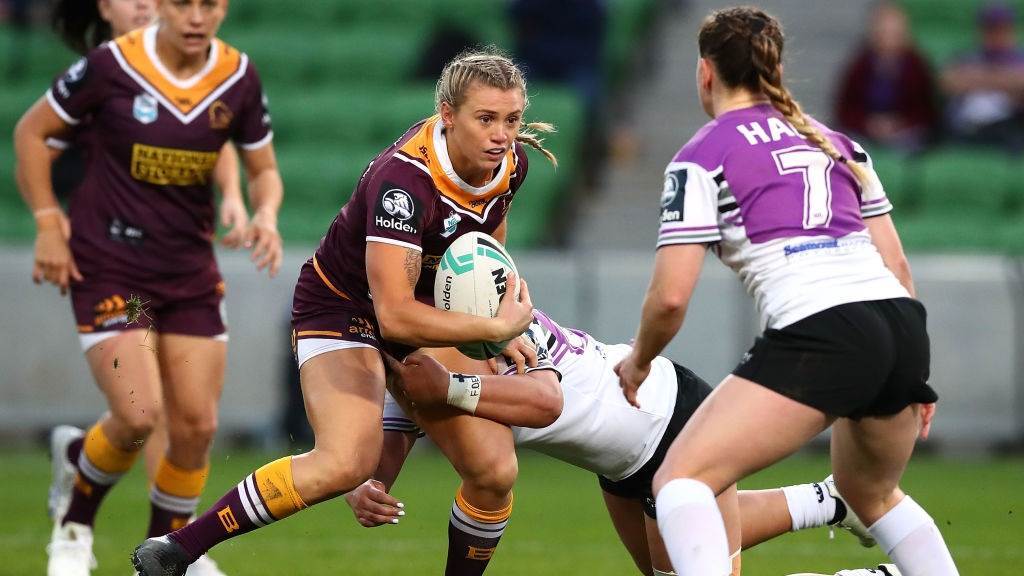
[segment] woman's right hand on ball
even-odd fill
[[[526,281],[520,278],[514,273],[509,273],[506,284],[506,297],[501,299],[495,318],[498,322],[499,332],[494,340],[499,342],[513,339],[524,333],[527,328],[533,320],[533,307]],[[519,282],[520,292],[518,300],[512,297],[515,293],[514,287],[516,282]]]

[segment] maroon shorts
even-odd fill
[[[298,343],[304,340],[335,341],[339,344],[332,349],[359,347],[370,347],[380,350],[381,340],[372,305],[357,302],[323,279],[310,260],[303,265],[294,291],[292,317],[292,336],[293,350],[301,362],[310,356],[300,353]]]
[[[223,336],[227,331],[224,310],[225,285],[218,272],[166,279],[156,282],[88,275],[85,281],[71,285],[71,301],[79,333],[83,335],[137,328],[152,329],[158,333],[177,334],[206,337]],[[137,298],[141,306],[136,314],[131,303]]]

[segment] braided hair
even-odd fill
[[[444,102],[457,109],[465,100],[467,92],[473,83],[477,82],[503,90],[521,89],[524,100],[524,109],[529,107],[529,97],[527,92],[525,79],[521,71],[508,57],[495,47],[490,46],[480,50],[469,50],[462,53],[446,64],[436,86],[435,105],[439,113]],[[532,147],[542,153],[557,168],[557,157],[543,146],[544,140],[539,136],[539,132],[551,133],[555,131],[553,124],[542,122],[525,123],[527,130],[520,131],[516,137],[516,141]]]
[[[742,87],[753,93],[762,93],[769,99],[772,106],[803,136],[836,162],[845,165],[863,186],[870,182],[870,177],[862,165],[851,161],[836,148],[832,141],[823,135],[804,113],[800,105],[782,82],[781,60],[784,44],[783,30],[778,20],[756,7],[734,7],[713,12],[705,20],[700,29],[698,40],[700,56],[711,61],[723,82],[730,87]]]

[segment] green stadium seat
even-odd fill
[[[527,152],[530,156],[531,167],[526,181],[517,193],[508,217],[509,225],[507,245],[513,249],[537,246],[545,240],[551,223],[560,221],[556,212],[562,188],[559,183],[561,167],[557,170],[538,155]]]
[[[363,0],[305,0],[301,2],[282,2],[278,0],[247,0],[233,5],[226,26],[244,28],[260,27],[271,23],[301,27],[305,30],[322,26],[326,33],[339,26],[355,26],[371,30],[380,25],[388,26],[402,22],[407,23],[414,22],[426,29],[442,24],[460,26],[480,36],[483,42],[501,43],[508,38],[503,4],[473,0],[377,0],[370,2]]]
[[[313,90],[301,90],[270,94],[271,100],[270,106],[277,144],[282,147],[304,142],[323,142],[328,145],[343,143],[364,143],[369,146],[375,145],[382,149],[396,139],[415,122],[432,114],[434,109],[434,97],[433,86],[414,86],[406,88],[382,88],[370,89],[356,86],[319,86]]]
[[[989,219],[974,215],[964,217],[951,214],[931,214],[925,213],[904,217],[897,212],[893,212],[893,219],[905,249],[909,251],[952,252],[989,252],[1000,249],[1005,243],[1005,226]]]
[[[978,8],[983,3],[977,0],[902,0],[901,4],[903,5],[916,32],[919,27],[928,26],[957,28],[969,30],[973,29]]]
[[[608,2],[606,48],[605,47],[606,76],[609,82],[614,83],[621,81],[626,72],[630,57],[639,43],[645,36],[643,29],[645,25],[653,16],[657,3],[650,0],[612,0]]]
[[[882,147],[874,147],[869,151],[873,167],[882,183],[887,195],[896,209],[903,213],[914,212],[920,204],[918,180],[919,164],[916,159],[909,158],[904,154]]]
[[[299,88],[317,83],[346,82],[363,85],[372,84],[396,84],[409,79],[421,44],[421,38],[417,28],[402,25],[387,27],[357,27],[329,30],[312,38],[310,31],[288,26],[267,25],[246,30],[237,30],[224,34],[225,40],[249,55],[269,88],[289,84]]]
[[[53,79],[80,57],[63,45],[57,37],[44,27],[35,28],[25,32],[18,32],[5,25],[0,25],[0,52],[3,56],[0,60],[0,78],[3,78],[5,92],[9,84],[35,86],[41,93]],[[17,60],[23,68],[21,77],[13,81],[7,78],[9,62]]]
[[[945,24],[932,24],[914,27],[913,33],[918,46],[926,58],[935,66],[939,67],[953,60],[958,56],[969,52],[977,46],[977,39],[973,26],[963,27],[947,23]]]
[[[1010,205],[1010,188],[1016,184],[1014,164],[1017,161],[1003,152],[969,148],[947,148],[927,154],[921,161],[921,187],[920,196],[922,208],[928,214],[966,216],[979,215],[992,218],[1004,218]]]
[[[279,219],[282,237],[287,241],[311,242],[317,240],[325,233],[330,222],[351,195],[358,179],[371,159],[381,150],[377,148],[344,147],[337,145],[329,146],[317,144],[295,145],[277,150],[278,163],[285,189],[285,199]]]

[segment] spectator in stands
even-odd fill
[[[1024,149],[1024,51],[1018,46],[1015,31],[1015,12],[1010,6],[1003,4],[988,4],[978,12],[978,23],[981,45],[976,51],[957,58],[942,74],[942,87],[949,99],[949,131],[952,138],[960,142],[998,146],[1017,152]]]
[[[906,14],[900,6],[891,1],[883,0],[874,5],[863,45],[847,66],[841,77],[836,96],[835,116],[841,130],[873,143],[909,151],[919,150],[928,142],[938,119],[938,109],[934,94],[935,80],[930,66],[914,45],[909,33]]]
[[[414,79],[420,81],[435,81],[442,72],[446,64],[467,50],[480,44],[480,40],[470,31],[458,25],[449,23],[443,23],[432,30],[420,53],[413,75]],[[303,422],[305,417],[303,412]]]
[[[602,67],[606,28],[607,12],[604,0],[564,0],[557,2],[546,0],[512,0],[509,4],[509,13],[513,28],[516,59],[522,64],[529,79],[535,82],[545,81],[566,83],[576,90],[585,106],[589,118],[595,113],[602,91]]]

